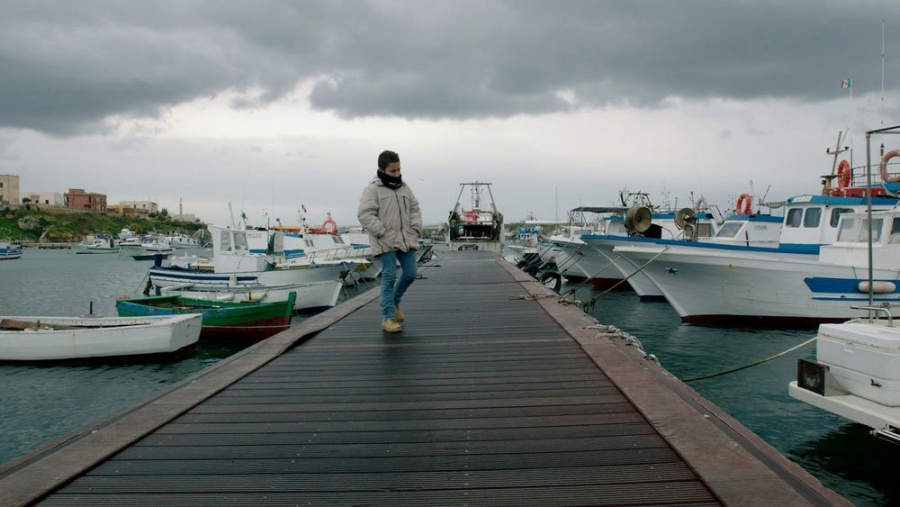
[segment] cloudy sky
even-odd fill
[[[648,192],[654,202],[681,207],[700,197],[725,210],[744,192],[771,200],[820,191],[819,176],[831,172],[832,158],[825,152],[845,130],[854,167],[865,163],[866,131],[900,124],[900,2],[880,0],[749,0],[745,1],[539,0],[99,1],[0,0],[0,174],[18,174],[22,193],[82,189],[107,194],[109,202],[151,200],[173,212],[194,213],[207,222],[226,223],[243,210],[253,222],[296,223],[297,210],[304,205],[313,224],[331,212],[340,225],[356,224],[356,204],[362,188],[374,175],[378,153],[386,148],[400,152],[404,177],[421,201],[426,222],[440,223],[454,206],[462,182],[487,181],[507,223],[533,216],[560,220],[575,205],[614,205],[621,190]],[[880,137],[887,149],[900,148],[900,139]]]

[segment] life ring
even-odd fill
[[[738,198],[736,202],[736,213],[740,215],[748,215],[751,213],[752,199],[750,195],[746,193],[742,193]]]
[[[337,235],[338,233],[338,225],[333,219],[329,217],[323,223],[321,228],[326,234]]]
[[[845,188],[850,186],[852,181],[852,171],[849,163],[845,160],[841,160],[838,166],[837,171],[837,180],[838,188]]]
[[[899,155],[900,155],[900,150],[892,150],[885,153],[880,164],[880,172],[883,182],[900,182],[900,175],[889,175],[887,169],[887,164],[889,160]]]

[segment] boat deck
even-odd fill
[[[605,327],[492,253],[471,251],[446,253],[427,264],[404,300],[405,330],[396,336],[381,333],[377,288],[371,290],[198,373],[166,391],[70,435],[0,469],[0,505],[151,505],[642,505],[851,505],[651,360],[627,336]]]

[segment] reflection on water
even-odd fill
[[[843,424],[828,432],[793,449],[789,455],[791,459],[821,478],[828,477],[828,482],[842,485],[842,493],[857,505],[897,505],[900,500],[900,487],[897,464],[900,463],[900,446],[877,439],[870,435],[867,427],[856,424]]]

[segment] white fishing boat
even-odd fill
[[[449,215],[445,239],[447,246],[450,250],[485,250],[500,254],[503,250],[503,215],[497,209],[491,190],[491,183],[477,182],[461,183],[461,189],[453,209]],[[467,188],[470,193],[470,203],[468,207],[464,206],[461,199]],[[485,205],[484,191],[490,201]]]
[[[166,238],[171,247],[177,249],[199,248],[201,244],[200,238],[196,236],[190,236],[184,233],[179,232],[175,232],[166,237]]]
[[[624,289],[633,288],[642,299],[661,298],[662,294],[641,272],[637,272],[618,255],[612,252],[618,246],[644,242],[652,243],[661,240],[682,242],[699,240],[713,237],[717,232],[719,223],[702,196],[689,207],[676,210],[651,204],[648,195],[641,192],[623,193],[619,194],[623,207],[595,208],[596,212],[607,212],[605,230],[600,234],[585,234],[581,236],[583,247],[572,243],[569,247],[578,247],[569,254],[577,261],[569,269],[579,268],[597,290]]]
[[[112,237],[104,234],[95,236],[86,243],[83,243],[75,246],[75,254],[106,254],[119,253],[121,249]]]
[[[373,262],[371,246],[367,234],[360,229],[353,231],[342,231],[329,212],[321,226],[308,226],[305,207],[298,212],[298,225],[285,225],[279,224],[271,227],[271,231],[283,233],[283,258],[276,267],[281,268],[288,268],[311,261],[320,262],[345,262],[350,269],[345,280],[348,284],[362,280],[374,280],[380,272],[380,263]],[[265,252],[268,243],[249,244],[249,249],[254,252]]]
[[[343,280],[352,267],[342,260],[310,259],[298,259],[289,265],[284,265],[283,246],[283,232],[249,229],[240,229],[211,225],[209,229],[213,239],[213,251],[212,266],[198,258],[194,264],[181,262],[179,258],[167,265],[161,264],[149,267],[149,279],[151,286],[160,288],[190,285],[196,289],[225,289],[236,286],[281,286]],[[267,245],[262,249],[250,246],[259,244]],[[302,295],[298,293],[298,299],[302,299]]]
[[[544,265],[554,265],[559,274],[571,282],[581,282],[587,280],[590,274],[586,272],[581,261],[586,247],[580,236],[604,234],[606,227],[606,217],[611,208],[578,207],[568,211],[568,222],[559,228],[556,232],[545,239],[548,247],[540,251],[540,260]]]
[[[664,242],[616,247],[614,252],[623,256],[656,284],[684,322],[721,325],[768,324],[796,326],[845,321],[857,315],[848,308],[847,302],[861,295],[857,288],[867,264],[867,236],[863,236],[860,224],[869,219],[859,214],[874,209],[873,221],[878,219],[876,247],[875,279],[896,282],[898,275],[896,260],[900,254],[893,230],[900,186],[886,171],[887,154],[882,161],[882,183],[876,186],[856,185],[851,177],[832,188],[826,183],[821,195],[799,195],[786,201],[780,240],[776,247],[762,247],[704,242],[673,244]],[[892,293],[879,294],[879,301],[889,302],[899,296]],[[849,164],[835,161],[839,176]],[[864,197],[870,191],[871,199]]]
[[[129,255],[136,260],[145,260],[157,258],[166,258],[173,254],[174,250],[170,244],[166,236],[159,234],[151,234],[141,236],[139,246],[127,249]]]
[[[201,314],[158,317],[65,317],[43,316],[0,316],[0,361],[56,361],[155,355],[178,354],[187,350],[197,342],[201,329]]]
[[[867,293],[865,301],[851,308],[868,314],[843,323],[819,325],[816,341],[816,360],[798,359],[797,379],[789,383],[788,391],[791,397],[870,428],[871,433],[894,443],[900,443],[900,328],[895,324],[890,304],[877,302],[878,294],[896,293],[896,283],[876,280],[874,267],[887,252],[876,248],[877,240],[888,234],[887,242],[900,243],[900,218],[890,224],[879,222],[878,212],[867,212],[856,227],[847,227],[846,232],[865,236],[869,261],[867,279],[856,286]],[[887,160],[898,154],[896,151],[883,155],[881,169],[884,182],[889,182],[890,178],[885,176]],[[892,127],[888,131],[896,131],[899,127]],[[893,260],[897,259],[895,250]]]
[[[23,254],[23,250],[21,248],[14,246],[8,241],[0,240],[0,260],[9,260],[16,259],[20,258]]]
[[[705,242],[681,244],[663,243],[617,246],[614,251],[627,259],[659,288],[684,322],[719,325],[767,324],[793,326],[845,321],[857,315],[846,306],[848,301],[862,296],[858,289],[866,264],[866,239],[858,234],[861,216],[851,211],[865,212],[866,199],[824,196],[800,196],[788,200],[782,240],[778,247],[759,247]],[[891,244],[888,232],[884,233],[875,249],[884,254],[884,261],[875,263],[877,280],[896,282],[899,273],[896,267],[900,244]],[[820,241],[790,242],[794,232],[820,237]],[[894,207],[897,199],[874,199],[872,206],[876,208]],[[898,300],[898,294],[890,292],[879,295],[879,301]],[[881,217],[884,227],[890,227],[893,219]]]
[[[251,283],[240,285],[235,284],[222,288],[199,288],[189,284],[177,286],[162,287],[157,290],[157,295],[174,295],[197,300],[242,302],[240,303],[255,302],[279,302],[289,300],[291,292],[295,293],[294,311],[309,313],[324,311],[335,306],[343,288],[342,282],[338,280],[333,280],[277,286],[269,286]]]

